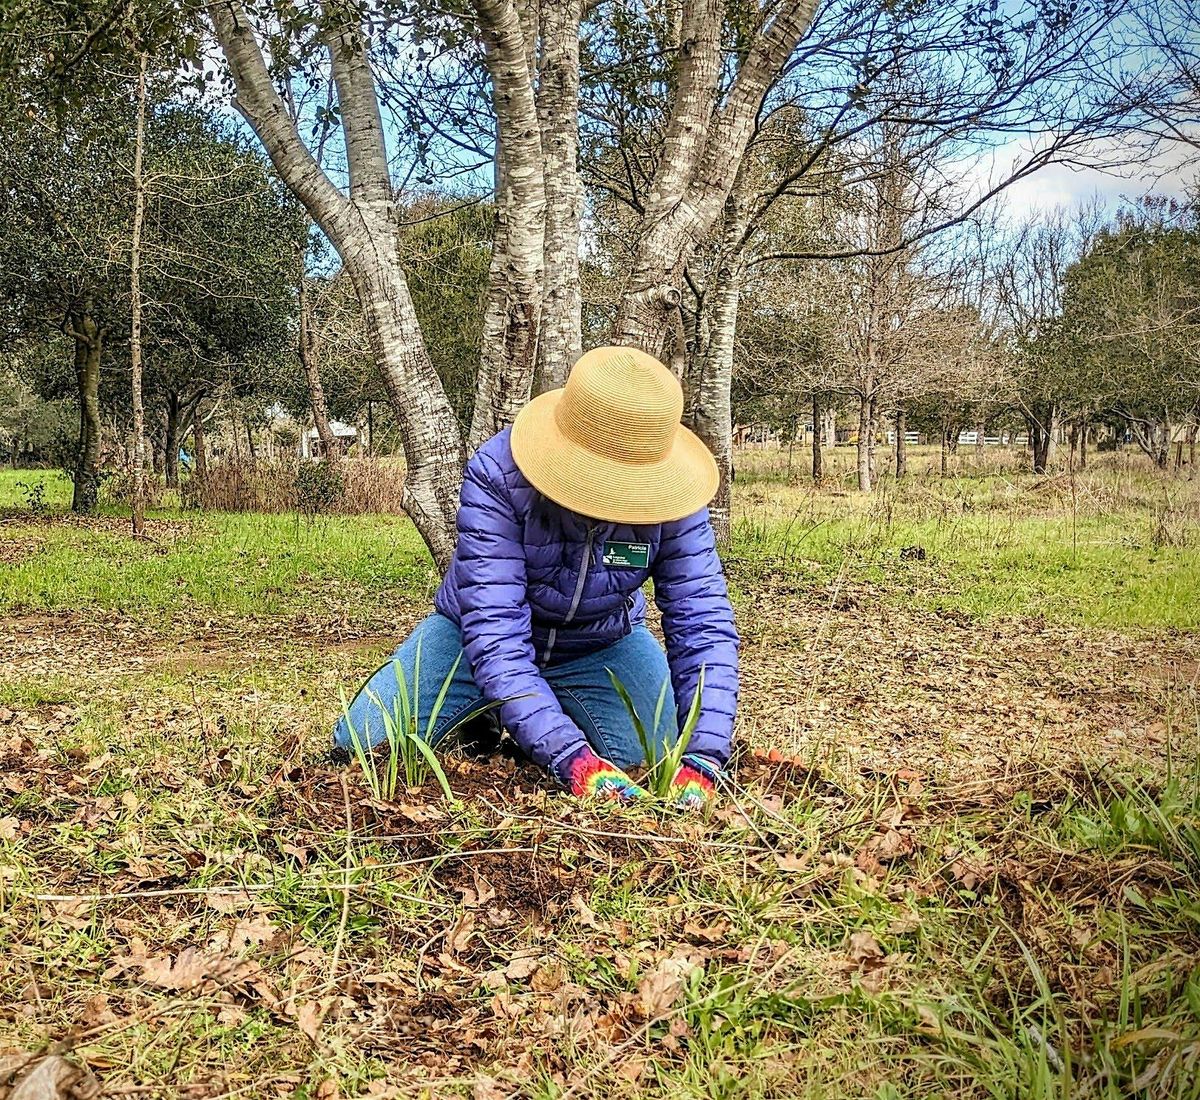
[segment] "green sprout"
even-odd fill
[[[627,688],[611,669],[606,669],[615,691],[629,715],[643,752],[647,768],[645,783],[647,790],[656,797],[666,799],[670,797],[672,783],[681,765],[693,732],[700,718],[704,680],[704,668],[702,667],[687,715],[682,727],[675,736],[664,738],[660,747],[659,732],[669,685],[669,677],[663,681],[657,700],[652,729],[648,732]]]
[[[419,730],[421,643],[418,639],[411,691],[399,663],[394,661],[398,692],[389,711],[373,691],[368,695],[383,715],[386,751],[379,762],[367,736],[360,736],[350,719],[349,706],[343,692],[342,706],[353,752],[373,796],[380,801],[394,800],[402,776],[405,787],[421,786],[432,773],[448,802],[454,798],[444,770],[438,761],[431,743],[433,734],[447,694],[462,660],[461,651],[442,683],[423,730]],[[483,703],[469,711],[445,731],[441,740],[446,741],[468,722],[508,701]]]

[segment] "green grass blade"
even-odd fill
[[[416,750],[420,752],[430,771],[432,771],[440,786],[447,801],[453,801],[453,794],[444,771],[436,757],[434,749],[419,737],[413,737],[411,741]]]
[[[622,682],[612,669],[605,668],[614,689],[628,713],[647,762],[648,767],[653,768],[656,755],[656,745],[648,738],[646,730],[630,694]]]
[[[463,656],[463,651],[460,650],[441,686],[440,690],[426,724],[425,739],[427,743],[432,743],[432,735],[449,689],[455,678]]]

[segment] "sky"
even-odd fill
[[[1142,162],[1114,169],[1051,164],[1006,189],[1001,200],[1013,215],[1019,217],[1041,210],[1052,210],[1059,207],[1072,208],[1096,202],[1111,212],[1149,194],[1183,198],[1200,177],[1200,148],[1176,141],[1165,145],[1155,157],[1143,159],[1141,150],[1130,152],[1111,147],[1095,149],[1097,162],[1116,162],[1131,156]],[[991,171],[997,173],[1020,153],[1020,145],[1015,143],[997,153]]]

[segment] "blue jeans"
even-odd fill
[[[660,727],[654,737],[661,746],[678,735],[678,722],[665,653],[650,631],[642,624],[623,639],[597,652],[542,670],[543,677],[567,715],[578,726],[594,751],[623,769],[644,763],[644,753],[627,710],[614,690],[607,670],[611,669],[627,689],[648,734],[652,729],[661,689],[666,684]],[[424,620],[362,687],[349,707],[349,720],[358,738],[378,745],[386,736],[382,707],[394,714],[400,692],[397,676],[402,674],[411,704],[414,696],[413,686],[419,645],[420,665],[416,696],[417,730],[424,736],[430,714],[455,661],[460,658],[429,739],[435,746],[454,726],[486,704],[473,679],[457,624],[437,613]],[[344,714],[334,727],[334,744],[348,750],[351,746],[350,728]]]

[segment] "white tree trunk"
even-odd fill
[[[860,395],[857,453],[857,467],[858,489],[863,492],[869,492],[873,489],[870,440],[874,431],[873,418],[874,397],[868,392]]]
[[[130,304],[131,314],[130,347],[132,420],[132,532],[136,538],[144,537],[145,489],[145,442],[142,364],[142,300],[140,279],[142,238],[145,206],[144,152],[145,140],[147,55],[143,52],[139,57],[139,64],[133,178],[135,199],[131,235],[130,262]],[[167,458],[178,462],[178,453]]]
[[[697,0],[684,7],[676,94],[664,141],[664,151],[648,195],[642,226],[614,328],[616,342],[637,346],[662,358],[675,328],[683,269],[696,246],[710,234],[729,195],[766,93],[811,23],[816,0],[786,0],[751,42],[729,92],[720,100],[722,70],[719,47],[725,5],[713,0]]]
[[[209,8],[216,34],[231,71],[237,95],[235,104],[255,131],[284,182],[294,192],[340,254],[354,285],[364,314],[371,351],[385,381],[401,433],[407,464],[404,505],[443,571],[452,557],[463,452],[458,424],[428,356],[400,263],[385,140],[366,38],[359,27],[342,25],[328,43],[345,143],[350,186],[348,198],[329,179],[304,144],[276,90],[246,14],[238,0],[229,0]]]
[[[735,341],[741,279],[740,268],[723,271],[716,287],[711,326],[712,335],[704,354],[697,380],[697,396],[694,429],[713,454],[721,474],[717,493],[709,507],[711,520],[718,542],[727,543],[731,536],[731,501],[733,466],[731,395]]]
[[[542,309],[546,215],[546,195],[541,137],[526,35],[512,0],[478,0],[477,7],[483,32],[486,62],[492,82],[497,124],[497,226],[483,330],[481,364],[469,442],[472,451],[510,423],[529,398],[535,373]],[[526,18],[536,18],[536,10]]]
[[[581,355],[581,298],[579,246],[582,193],[578,168],[579,32],[582,0],[554,0],[543,4],[540,11],[542,51],[539,66],[537,109],[541,133],[546,198],[544,299],[536,386],[539,392],[563,386],[569,369]]]
[[[731,537],[731,507],[733,455],[731,394],[738,313],[744,262],[744,243],[748,217],[746,173],[739,171],[724,207],[721,246],[714,274],[699,308],[707,314],[706,343],[692,352],[697,362],[686,371],[690,389],[686,404],[691,408],[691,425],[716,458],[720,476],[717,493],[709,507],[712,524],[718,543],[727,543]]]

